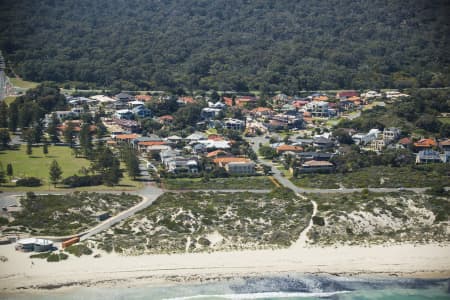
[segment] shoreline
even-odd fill
[[[95,249],[94,253],[101,253],[101,258],[94,258],[93,255],[78,257],[70,256],[68,260],[52,263],[39,259],[29,259],[30,253],[15,252],[13,245],[0,246],[0,255],[8,258],[7,262],[0,262],[0,294],[41,293],[50,293],[63,291],[75,288],[98,288],[121,287],[160,286],[179,284],[212,282],[240,277],[288,276],[294,274],[335,276],[341,277],[397,278],[445,279],[450,278],[450,244],[437,244],[421,245],[409,244],[391,245],[386,244],[368,247],[361,246],[305,247],[293,246],[285,249],[271,250],[248,250],[204,253],[166,254],[131,256],[124,256],[114,253],[108,254]]]

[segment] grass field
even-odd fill
[[[28,81],[26,81],[19,78],[9,78],[10,81],[12,85],[16,87],[23,88],[27,89],[36,87],[38,84],[39,83]]]
[[[1,188],[5,191],[20,191],[49,190],[55,190],[54,186],[49,184],[48,180],[49,176],[49,167],[52,161],[56,160],[60,166],[63,172],[62,177],[65,178],[77,174],[81,167],[89,167],[90,162],[83,158],[75,158],[72,154],[70,147],[53,146],[49,146],[49,152],[46,156],[43,154],[42,147],[33,147],[33,154],[30,156],[26,155],[24,145],[18,150],[9,150],[0,152],[0,161],[5,171],[8,163],[12,164],[15,178],[20,177],[20,178],[33,176],[39,178],[43,181],[43,185],[39,187],[28,188],[26,187],[17,187],[12,183],[4,184]],[[104,186],[100,186],[77,188],[76,190],[126,190],[130,190],[142,187],[141,183],[133,181],[125,174],[118,186],[110,187]],[[63,188],[57,186],[56,190],[60,190]]]
[[[174,179],[168,178],[163,181],[164,187],[171,190],[181,190],[204,189],[271,189],[275,187],[271,180],[265,176],[256,176],[254,177],[240,177],[218,178],[210,178],[208,182],[203,181],[203,178],[180,178]]]

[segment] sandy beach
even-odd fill
[[[403,244],[397,245],[364,247],[358,246],[320,247],[301,247],[295,245],[287,249],[275,250],[241,251],[186,254],[126,256],[101,252],[101,257],[85,256],[78,258],[71,256],[68,260],[54,263],[39,259],[29,259],[30,253],[15,252],[13,244],[0,246],[0,255],[8,258],[7,262],[0,262],[0,293],[7,293],[17,291],[34,291],[38,289],[50,289],[58,287],[83,286],[133,286],[139,284],[159,284],[177,281],[198,281],[236,276],[305,273],[325,273],[350,276],[357,275],[396,276],[420,278],[450,278],[450,245],[421,245]]]

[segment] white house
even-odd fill
[[[329,115],[329,107],[328,102],[322,101],[314,101],[307,103],[305,106],[305,110],[309,112],[310,112],[313,117],[328,117]]]
[[[243,130],[245,127],[245,121],[240,120],[236,119],[228,118],[224,120],[223,125],[225,128],[235,130]]]
[[[377,139],[380,132],[378,129],[372,129],[367,133],[358,133],[353,135],[352,138],[356,145],[366,145]]]
[[[120,109],[122,110],[118,110],[114,113],[114,117],[118,119],[125,119],[129,120],[133,118],[133,114],[134,115],[132,111],[127,109]]]

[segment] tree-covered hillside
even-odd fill
[[[407,87],[437,87],[450,85],[450,2],[446,0],[417,0],[413,1],[371,0],[333,0],[327,1],[305,0],[154,0],[1,0],[0,5],[0,48],[17,73],[26,79],[37,81],[51,80],[59,82],[78,81],[125,89],[144,88],[152,89],[182,87],[186,89],[250,90],[295,92],[304,89]]]

